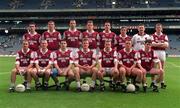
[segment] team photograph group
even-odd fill
[[[17,51],[15,63],[15,66],[12,70],[10,78],[10,83],[9,92],[14,92],[16,85],[16,76],[18,75],[22,76],[24,81],[22,85],[25,85],[25,91],[32,91],[34,87],[32,83],[35,82],[35,86],[36,90],[42,89],[48,91],[50,85],[48,80],[53,79],[55,86],[55,90],[62,90],[62,82],[64,82],[65,90],[70,91],[72,86],[71,82],[75,82],[76,89],[77,93],[82,91],[82,84],[87,82],[81,80],[82,78],[87,77],[91,79],[89,82],[89,92],[100,91],[104,91],[108,88],[106,83],[108,82],[109,86],[112,91],[117,91],[118,87],[123,92],[127,92],[127,87],[129,84],[133,84],[136,92],[142,91],[143,92],[147,92],[149,85],[153,92],[159,92],[159,89],[165,89],[167,85],[165,81],[165,68],[166,54],[165,50],[169,47],[168,39],[167,35],[163,33],[163,26],[161,23],[157,23],[154,27],[154,34],[149,34],[145,32],[145,25],[140,23],[137,27],[137,33],[132,36],[127,36],[128,29],[126,26],[120,27],[119,34],[115,34],[111,29],[111,23],[107,21],[104,24],[104,29],[100,32],[95,31],[94,27],[93,20],[88,20],[85,26],[86,31],[81,31],[77,29],[76,25],[76,20],[70,20],[67,25],[70,27],[62,33],[61,33],[56,30],[55,22],[50,20],[47,24],[47,31],[40,34],[36,31],[37,27],[34,22],[29,23],[27,31],[22,37],[22,48]],[[63,80],[59,77],[64,77],[65,80]],[[150,83],[147,78],[148,76],[150,80]]]

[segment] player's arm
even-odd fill
[[[117,52],[115,50],[114,55],[114,68],[117,72],[118,67],[118,63],[117,56]]]

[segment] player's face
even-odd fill
[[[48,45],[47,41],[43,41],[42,43],[41,41],[41,48],[46,49]]]
[[[30,24],[29,27],[29,31],[32,32],[30,31],[35,31],[36,27],[34,24]]]
[[[89,42],[88,41],[84,41],[83,44],[83,48],[87,49],[88,47],[89,49]]]
[[[162,32],[163,29],[161,25],[157,25],[159,26],[156,26],[155,30],[156,28],[156,32]]]
[[[70,28],[75,28],[76,26],[76,22],[77,21],[74,20],[70,21],[70,25],[69,23]]]
[[[49,22],[48,25],[48,29],[50,30],[54,30],[55,29],[55,25],[54,22]]]
[[[131,41],[126,41],[125,43],[125,47],[126,49],[130,49],[132,46],[132,45]]]
[[[138,29],[139,33],[144,33],[145,29],[145,27],[143,26],[138,26]]]
[[[110,23],[105,23],[104,27],[106,31],[107,30],[110,30],[111,28],[111,27]]]
[[[120,32],[122,35],[126,35],[127,31],[127,29],[126,28],[122,28],[120,31]]]
[[[93,30],[93,23],[88,23],[87,26],[87,30]]]
[[[150,43],[146,43],[145,46],[145,48],[149,50],[150,49],[152,44]]]
[[[29,45],[29,43],[25,41],[26,42],[23,42],[22,46],[23,44],[23,49],[28,49]]]
[[[111,48],[111,42],[105,42],[105,48],[109,48],[107,49]]]
[[[63,49],[67,47],[67,45],[66,41],[62,41],[61,44],[61,48],[63,48]]]

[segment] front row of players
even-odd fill
[[[81,87],[80,79],[83,75],[87,75],[92,77],[92,82],[90,85],[90,91],[94,91],[96,87],[96,80],[98,79],[100,82],[100,90],[104,91],[105,87],[104,80],[104,76],[110,76],[110,86],[114,89],[119,85],[123,91],[126,91],[126,84],[125,82],[129,83],[133,82],[136,88],[136,91],[138,91],[141,83],[145,93],[147,89],[146,75],[149,74],[158,76],[153,81],[153,91],[158,91],[158,83],[163,81],[163,74],[164,72],[161,66],[161,63],[151,48],[151,40],[146,40],[144,44],[145,44],[144,50],[136,51],[132,49],[132,43],[130,39],[127,39],[125,43],[125,48],[117,52],[111,48],[111,41],[107,40],[105,42],[104,49],[101,51],[95,50],[97,51],[91,51],[89,48],[89,43],[88,39],[84,38],[82,42],[82,49],[73,54],[72,51],[67,49],[67,44],[65,40],[62,40],[60,44],[60,49],[54,52],[52,52],[47,48],[48,44],[46,40],[41,41],[40,49],[36,52],[31,51],[28,47],[28,41],[24,40],[23,43],[22,49],[17,53],[15,67],[12,71],[11,76],[11,84],[9,90],[14,92],[16,77],[19,74],[27,78],[26,90],[31,90],[31,83],[32,77],[35,81],[35,85],[37,89],[42,86],[41,82],[39,81],[39,77],[44,77],[44,81],[43,86],[46,91],[48,88],[48,82],[51,76],[55,82],[57,91],[61,87],[58,78],[60,76],[66,76],[66,82],[69,82],[73,80],[77,81],[77,91],[81,91],[80,85]],[[69,88],[69,83],[66,83],[67,91]],[[129,81],[132,79],[133,77],[133,81]]]

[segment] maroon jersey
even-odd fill
[[[79,50],[75,56],[76,63],[79,63],[77,64],[84,66],[82,65],[87,65],[91,66],[95,61],[95,54],[92,52],[94,51],[88,50],[88,52],[84,52],[83,50]]]
[[[28,50],[25,54],[23,50],[18,51],[16,57],[16,63],[14,64],[17,64],[21,67],[26,67],[31,63],[33,63],[33,58],[34,60],[33,55],[33,54],[31,50],[29,48]]]
[[[82,33],[82,38],[88,38],[89,42],[89,48],[92,49],[96,49],[97,48],[98,40],[98,32],[93,31],[92,33],[91,33],[87,31],[86,31]]]
[[[56,31],[55,31],[51,33],[49,31],[45,31],[42,35],[41,39],[43,40],[47,40],[48,44],[48,49],[52,51],[60,49],[59,48],[59,43],[61,40],[61,36],[60,32]]]
[[[167,35],[161,33],[161,35],[157,35],[155,32],[152,36],[153,36],[153,42],[156,43],[163,43],[168,42],[168,38]],[[155,50],[165,50],[165,48],[155,47],[151,47]]]
[[[27,40],[29,43],[29,48],[33,51],[37,51],[39,48],[40,42],[39,44],[41,35],[37,33],[33,34],[27,33],[23,35],[23,40]]]
[[[127,36],[127,35],[124,37],[123,37],[120,35],[116,37],[115,42],[115,47],[117,48],[117,52],[118,51],[122,50],[125,46],[125,41],[131,38],[129,37],[131,36]]]
[[[111,49],[110,52],[105,51],[105,50],[106,49],[102,50],[100,54],[100,59],[99,57],[102,67],[114,67],[115,65],[114,66],[115,62],[117,62],[117,52],[115,50]]]
[[[139,53],[139,57],[141,61],[141,66],[148,71],[150,71],[153,67],[154,62],[158,62],[159,60],[157,56],[155,55],[153,50],[150,50],[150,51],[146,53],[144,50],[140,50]]]
[[[123,49],[118,52],[118,57],[119,63],[124,65],[125,66],[130,68],[133,64],[137,63],[138,59],[138,57],[137,52],[131,49],[131,51],[129,53],[124,50],[126,49]]]
[[[54,59],[54,63],[56,64],[61,68],[65,68],[69,66],[70,64],[71,62],[72,64],[72,55],[70,50],[66,50],[65,52],[60,51],[62,50],[57,50],[55,53]]]
[[[45,67],[49,65],[47,64],[52,64],[52,59],[53,57],[51,51],[47,49],[45,52],[42,52],[41,48],[40,51],[39,49],[36,53],[35,51],[35,63],[39,65],[41,67]]]
[[[116,34],[113,32],[106,33],[103,31],[104,32],[100,32],[99,35],[98,39],[99,43],[99,48],[102,49],[104,48],[104,45],[106,40],[110,40],[112,45],[112,49],[114,47],[115,37],[116,39]]]
[[[64,32],[64,37],[67,43],[67,47],[78,48],[80,47],[80,43],[82,38],[82,35],[80,31],[78,30],[73,31],[69,30],[68,30]]]

